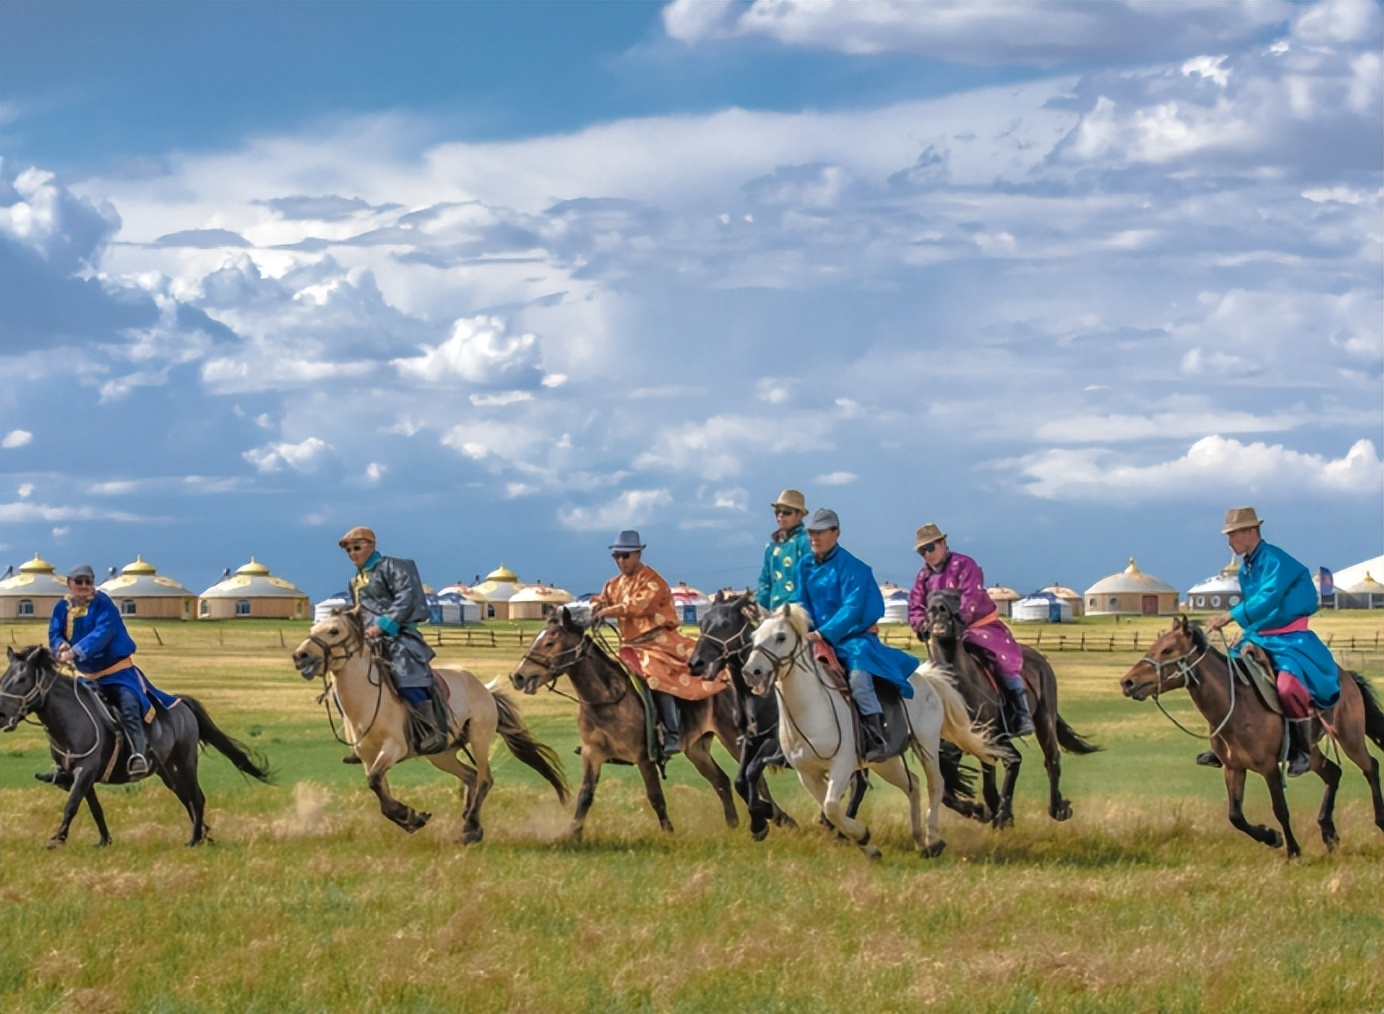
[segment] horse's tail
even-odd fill
[[[200,741],[214,747],[228,759],[241,772],[267,784],[272,782],[274,776],[265,757],[260,753],[226,734],[213,721],[200,701],[188,696],[181,696],[180,700],[195,717]]]
[[[1002,764],[1008,756],[1003,749],[995,744],[986,729],[972,721],[964,699],[947,672],[929,663],[919,668],[919,674],[937,693],[943,707],[943,723],[941,735],[985,763]]]
[[[1380,749],[1384,749],[1384,714],[1376,691],[1365,677],[1358,673],[1348,672],[1360,691],[1364,716],[1364,728],[1366,736],[1376,744]]]
[[[493,693],[498,713],[498,731],[510,750],[516,758],[542,775],[555,789],[561,803],[567,803],[568,782],[559,757],[553,748],[536,740],[523,722],[512,702],[504,695]]]
[[[1084,739],[1058,714],[1055,719],[1057,739],[1061,749],[1067,752],[1082,755],[1100,752],[1103,748]]]

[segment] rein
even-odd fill
[[[27,660],[24,665],[39,670],[32,689],[23,695],[13,693],[0,688],[0,697],[19,701],[18,718],[27,721],[46,705],[49,695],[59,679],[64,677],[56,665],[44,669]],[[60,745],[47,725],[40,717],[37,722],[43,727],[51,750],[61,756],[63,770],[69,770],[74,762],[85,760],[98,750],[101,745],[101,724],[82,698],[81,691],[84,685],[76,669],[72,669],[74,698],[91,723],[93,731],[93,745],[82,753],[75,753]],[[49,677],[45,684],[43,677],[46,673]],[[88,691],[94,694],[95,690],[88,686]]]
[[[1235,675],[1235,663],[1229,656],[1228,645],[1226,655],[1229,690],[1229,704],[1226,714],[1214,730],[1205,735],[1189,730],[1165,709],[1161,702],[1161,696],[1164,680],[1163,671],[1164,667],[1175,667],[1184,679],[1184,684],[1189,690],[1200,682],[1197,669],[1211,650],[1209,644],[1190,662],[1186,661],[1199,650],[1194,643],[1192,648],[1176,658],[1162,661],[1153,658],[1147,654],[1140,661],[1148,664],[1154,670],[1157,682],[1153,696],[1154,703],[1173,725],[1193,738],[1211,740],[1225,728],[1233,714],[1236,706]]]
[[[309,632],[307,640],[319,647],[323,653],[323,667],[320,675],[323,685],[323,691],[318,700],[323,703],[333,736],[340,743],[354,749],[365,741],[377,720],[381,709],[384,691],[384,682],[382,678],[377,680],[372,678],[378,671],[377,659],[372,652],[367,652],[369,660],[365,681],[376,688],[375,708],[369,723],[354,742],[350,741],[337,729],[329,696],[335,696],[335,674],[334,665],[344,665],[368,646],[362,636],[358,645],[354,635],[334,645],[326,642]],[[339,661],[334,659],[333,652],[339,648],[342,653]],[[336,707],[340,708],[340,699],[338,695]],[[327,680],[330,672],[332,680]]]
[[[587,707],[609,707],[620,703],[628,695],[630,674],[626,673],[627,678],[622,682],[618,694],[605,701],[588,701],[556,688],[556,679],[565,672],[569,674],[572,667],[587,656],[589,648],[594,645],[600,654],[623,671],[624,667],[619,665],[606,652],[598,650],[603,647],[594,633],[584,633],[577,643],[556,653],[551,660],[536,657],[531,649],[522,656],[519,665],[531,662],[543,669],[542,682],[548,691]]]
[[[763,653],[773,663],[772,676],[776,696],[783,718],[802,741],[806,743],[818,760],[826,762],[839,753],[844,742],[839,713],[833,704],[830,708],[836,727],[838,742],[829,754],[823,755],[809,737],[804,734],[800,725],[794,717],[783,692],[783,673],[786,668],[792,669],[809,667],[816,683],[827,695],[829,700],[833,688],[824,682],[821,670],[812,656],[806,638],[799,638],[795,648],[786,656],[778,656],[765,645],[755,645],[751,650],[751,658],[756,651]],[[798,661],[805,658],[808,666],[800,666]]]

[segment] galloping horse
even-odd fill
[[[944,736],[985,763],[999,760],[1003,754],[967,716],[965,703],[945,672],[926,663],[909,677],[915,696],[904,701],[907,724],[907,744],[924,767],[930,799],[925,834],[921,820],[919,783],[900,755],[869,765],[858,757],[854,712],[843,691],[818,664],[807,640],[809,620],[803,607],[789,603],[773,613],[756,629],[744,675],[752,693],[777,695],[780,715],[779,735],[781,748],[805,787],[818,802],[831,824],[872,858],[880,858],[880,850],[870,843],[870,829],[843,811],[842,798],[856,770],[868,766],[909,796],[911,834],[923,857],[937,856],[945,847],[939,831],[943,779],[939,764],[940,738]]]
[[[949,589],[932,593],[927,604],[927,628],[931,661],[951,672],[973,719],[1001,731],[998,741],[1007,748],[1003,786],[997,790],[994,765],[982,766],[983,793],[991,823],[998,828],[1013,825],[1013,795],[1022,759],[1004,728],[1002,695],[984,663],[963,645],[962,636],[967,628],[961,617],[959,592]],[[1034,648],[1023,645],[1023,676],[1031,700],[1036,739],[1043,754],[1049,783],[1049,816],[1061,822],[1073,816],[1070,804],[1060,793],[1061,764],[1060,749],[1082,756],[1101,749],[1085,740],[1059,715],[1055,672],[1044,656]]]
[[[293,655],[294,665],[305,679],[334,677],[331,689],[339,700],[349,744],[362,759],[369,785],[379,800],[382,813],[408,833],[416,832],[426,824],[432,814],[415,810],[391,796],[387,778],[388,769],[413,755],[406,736],[407,707],[387,685],[388,675],[370,651],[358,609],[339,612],[315,624]],[[567,782],[556,752],[533,737],[509,700],[492,692],[467,670],[433,669],[435,678],[444,686],[449,715],[449,749],[426,757],[435,767],[457,778],[464,787],[462,843],[470,844],[483,839],[480,811],[493,782],[488,753],[497,731],[516,758],[539,773],[553,786],[560,802],[566,802]],[[456,751],[466,749],[475,767],[460,760]]]
[[[126,749],[120,723],[89,680],[64,677],[48,647],[29,647],[18,654],[7,648],[9,664],[0,682],[0,729],[10,733],[26,715],[33,714],[44,726],[54,761],[73,778],[60,826],[47,843],[50,849],[64,844],[79,806],[85,799],[99,833],[99,846],[109,845],[111,839],[95,788],[96,783],[120,784],[132,781],[121,762]],[[200,701],[184,695],[170,710],[159,709],[147,732],[152,769],[185,807],[193,825],[189,847],[213,840],[205,820],[205,799],[198,780],[199,743],[208,743],[228,758],[238,770],[268,784],[273,779],[264,758],[217,728]]]
[[[658,765],[648,754],[645,705],[630,680],[635,679],[575,622],[569,609],[563,608],[553,613],[511,676],[513,687],[531,695],[566,672],[577,695],[583,778],[569,834],[579,841],[603,766],[607,761],[635,765],[643,778],[646,795],[664,831],[673,832],[662,790]],[[683,751],[696,769],[716,789],[728,827],[737,827],[738,821],[730,780],[710,755],[710,737],[714,734],[733,757],[739,758],[733,701],[724,691],[701,701],[678,701]]]
[[[1138,701],[1183,687],[1211,726],[1210,744],[1223,766],[1230,824],[1254,839],[1273,848],[1285,846],[1289,860],[1301,854],[1293,833],[1279,765],[1285,733],[1284,718],[1264,704],[1256,692],[1240,684],[1225,654],[1213,647],[1201,627],[1184,616],[1177,617],[1171,630],[1161,635],[1121,680],[1123,695]],[[1384,832],[1384,797],[1381,793],[1378,760],[1367,750],[1366,737],[1384,750],[1384,712],[1373,689],[1361,675],[1339,668],[1341,692],[1332,717],[1332,735],[1346,755],[1361,769],[1372,793],[1375,825]],[[1323,841],[1329,851],[1339,842],[1333,817],[1341,770],[1316,745],[1324,730],[1319,717],[1313,718],[1311,766],[1326,786],[1317,820]],[[1281,832],[1263,825],[1251,825],[1241,812],[1246,771],[1255,771],[1265,779]]]

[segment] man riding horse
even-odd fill
[[[417,624],[427,621],[430,615],[423,584],[413,560],[385,557],[377,551],[375,532],[360,525],[347,532],[338,542],[357,569],[350,586],[355,604],[361,610],[365,624],[365,636],[372,646],[378,645],[390,667],[394,684],[411,711],[411,747],[417,754],[432,754],[445,750],[449,744],[446,706],[436,699],[430,662],[436,655],[417,630]]]
[[[1241,642],[1230,650],[1233,658],[1245,643],[1256,645],[1268,655],[1276,674],[1277,689],[1289,727],[1290,739],[1289,776],[1298,776],[1308,770],[1311,750],[1309,703],[1319,711],[1329,726],[1332,709],[1340,696],[1338,669],[1329,649],[1308,626],[1308,618],[1319,609],[1319,596],[1307,567],[1280,548],[1264,541],[1259,533],[1262,523],[1252,506],[1228,509],[1223,530],[1231,549],[1243,558],[1239,576],[1242,600],[1230,610],[1212,617],[1206,624],[1207,631],[1217,631],[1233,620],[1242,628]],[[1210,763],[1203,755],[1198,762],[1220,767],[1213,753]]]
[[[799,565],[811,550],[803,523],[807,510],[803,493],[794,489],[785,489],[771,505],[778,525],[765,549],[756,598],[758,605],[766,611],[771,611],[786,603],[799,601],[798,578]]]
[[[946,534],[935,524],[929,523],[918,529],[915,536],[915,550],[925,559],[909,595],[908,622],[922,641],[927,639],[927,597],[940,590],[956,590],[960,595],[961,620],[967,625],[962,641],[981,650],[988,658],[1004,689],[1015,718],[1014,736],[1026,736],[1035,732],[1022,673],[1024,662],[1021,648],[1006,625],[1000,620],[997,608],[985,588],[982,569],[973,558],[949,550]]]
[[[859,713],[864,737],[862,756],[866,762],[879,763],[889,758],[885,731],[874,679],[883,679],[894,686],[902,698],[914,697],[909,678],[920,666],[919,659],[881,643],[875,627],[884,614],[883,597],[870,567],[839,546],[839,518],[833,510],[820,507],[805,524],[812,552],[802,562],[799,572],[801,600],[816,628],[808,635],[808,641],[829,643],[847,670],[852,697]]]
[[[643,544],[637,531],[625,529],[609,547],[620,573],[607,582],[594,603],[593,619],[618,619],[622,646],[634,655],[632,667],[650,688],[664,733],[663,753],[668,756],[681,752],[680,725],[677,698],[698,702],[724,690],[728,683],[707,681],[694,677],[687,666],[696,642],[682,634],[669,584],[654,570],[642,562]]]

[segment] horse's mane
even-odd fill
[[[54,668],[59,663],[48,646],[42,645],[35,645],[21,649],[15,657],[26,664],[35,664],[44,668]]]
[[[797,603],[789,603],[781,607],[783,615],[787,618],[792,628],[800,639],[805,638],[811,627],[811,620],[805,608]]]

